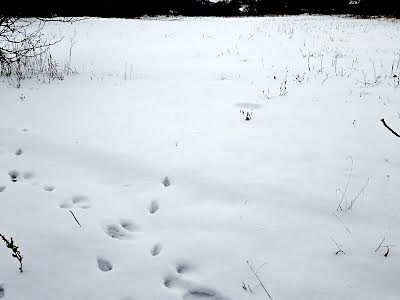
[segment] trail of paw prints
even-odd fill
[[[17,170],[13,169],[14,170],[10,170],[8,173],[9,176],[11,181],[15,183],[21,180],[23,180],[27,181],[31,180],[36,177],[35,176],[34,172],[31,171],[27,171],[21,172]]]
[[[110,223],[105,225],[104,228],[105,233],[110,237],[114,239],[123,240],[128,240],[133,238],[133,233],[138,231],[139,227],[132,221],[127,219],[123,219],[118,223]]]
[[[36,181],[32,181],[36,176],[34,172],[30,171],[27,171],[21,172],[17,170],[13,169],[8,172],[9,177],[11,181],[15,183],[19,181],[28,182],[29,182],[33,185],[37,185],[40,184]],[[49,192],[54,191],[56,187],[54,185],[46,184],[44,185],[43,186],[43,190]],[[5,185],[1,185],[3,186],[0,186],[0,192],[3,192],[5,189]]]
[[[164,278],[164,286],[169,289],[173,288],[182,290],[182,299],[187,300],[228,300],[228,298],[224,297],[221,293],[216,290],[212,288],[201,285],[189,280],[184,279],[182,275],[190,271],[191,271],[191,266],[185,263],[180,263],[175,266],[176,275],[175,273]]]
[[[76,195],[71,198],[67,199],[60,204],[60,208],[69,209],[76,208],[87,209],[91,207],[91,202],[89,197],[84,195]]]

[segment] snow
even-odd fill
[[[384,237],[383,245],[397,245],[400,241],[400,148],[399,140],[381,124],[381,117],[394,129],[400,130],[400,88],[395,86],[395,75],[400,73],[400,22],[388,19],[363,20],[342,17],[296,16],[291,17],[241,18],[189,18],[149,20],[90,19],[70,24],[48,24],[46,34],[54,33],[65,38],[53,50],[53,56],[62,64],[67,61],[72,38],[72,67],[79,72],[47,85],[33,79],[24,81],[18,90],[3,80],[0,86],[0,233],[13,238],[23,254],[24,273],[19,273],[18,264],[4,244],[0,244],[0,300],[89,300],[183,299],[188,300],[269,299],[249,268],[248,260],[274,299],[399,299],[400,249],[395,246],[375,250]],[[342,212],[336,210],[351,173]],[[345,253],[337,253],[336,241]],[[345,209],[354,198],[353,209]],[[245,292],[243,284],[253,291]],[[248,112],[252,120],[245,121]]]

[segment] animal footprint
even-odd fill
[[[226,298],[222,297],[219,293],[214,290],[207,288],[198,287],[194,288],[190,288],[183,296],[183,300],[203,300],[207,299],[212,300],[226,300]]]
[[[191,266],[185,263],[178,263],[176,266],[176,272],[180,274],[182,274],[186,273],[192,269]]]
[[[179,277],[173,275],[165,277],[163,283],[165,287],[170,288],[178,288],[182,290],[183,294],[182,298],[185,300],[227,300],[229,299],[223,296],[218,292],[214,289],[200,285],[191,281],[183,279]],[[180,274],[184,273],[191,268],[185,264],[178,264],[176,267],[176,271]]]
[[[27,171],[25,172],[23,172],[22,175],[23,179],[28,180],[32,179],[36,176],[35,175],[33,172]]]
[[[6,186],[4,185],[2,186],[0,186],[0,192],[4,192],[6,188]]]
[[[164,279],[163,285],[168,288],[172,288],[178,285],[177,283],[178,283],[176,279],[176,278],[169,276],[165,278]]]
[[[5,290],[3,285],[1,283],[0,286],[0,298],[3,298],[5,295]]]
[[[114,239],[124,240],[131,239],[132,237],[131,232],[137,231],[138,230],[138,226],[130,220],[124,219],[118,224],[109,224],[105,226],[105,233]]]
[[[165,177],[162,182],[162,183],[164,186],[165,187],[169,187],[171,185],[171,181],[170,180],[168,177]]]
[[[151,214],[155,214],[159,209],[159,205],[157,200],[153,200],[150,205],[149,208],[149,213]]]
[[[98,267],[99,269],[104,272],[108,272],[112,270],[113,266],[110,261],[104,258],[99,257],[98,259],[97,257],[97,261]]]
[[[124,229],[128,231],[133,232],[138,230],[138,226],[136,226],[136,224],[131,221],[126,219],[122,219],[120,223],[120,224]]]
[[[17,149],[14,154],[17,156],[19,156],[23,154],[23,150],[21,149]]]
[[[8,173],[8,174],[10,177],[11,181],[16,182],[17,182],[20,174],[19,173],[17,170],[10,170]]]
[[[150,252],[152,256],[158,256],[161,252],[162,248],[162,244],[158,243],[156,244],[152,247],[152,248]]]
[[[72,198],[72,203],[77,206],[84,209],[90,208],[90,201],[88,197],[83,195],[77,195]]]
[[[88,197],[84,195],[77,195],[69,199],[60,204],[60,208],[69,209],[75,207],[83,209],[87,209],[91,207],[89,197]]]
[[[45,185],[43,188],[44,191],[46,191],[50,192],[54,190],[55,188],[55,186],[49,185]]]

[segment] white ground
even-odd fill
[[[384,237],[383,245],[400,245],[400,140],[382,126],[381,118],[400,132],[400,87],[396,88],[394,74],[400,75],[400,22],[389,20],[360,20],[337,17],[287,17],[227,19],[217,18],[118,20],[91,19],[72,24],[50,24],[48,30],[66,38],[52,50],[61,65],[67,60],[71,36],[75,35],[71,64],[79,73],[48,84],[26,79],[19,90],[4,81],[0,85],[0,232],[13,237],[24,255],[24,273],[18,273],[18,264],[4,244],[0,243],[0,298],[7,300],[166,300],[269,299],[254,277],[246,261],[259,271],[260,278],[274,299],[400,299],[400,247],[383,247],[374,252]],[[361,191],[350,211],[336,211],[351,171],[352,175],[342,205],[344,209]],[[17,171],[17,182],[11,182],[8,172]],[[252,120],[246,121],[241,111],[252,113]],[[69,210],[73,212],[83,227],[78,227]],[[166,188],[162,182],[167,176],[172,184]],[[338,253],[335,240],[347,254]],[[243,290],[244,283],[253,293]]]

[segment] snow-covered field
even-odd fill
[[[300,16],[257,18],[196,18],[121,20],[90,19],[71,24],[49,24],[47,31],[65,38],[53,48],[53,56],[63,65],[68,59],[72,39],[71,65],[79,73],[45,84],[33,79],[23,81],[20,89],[10,86],[4,78],[0,84],[0,233],[13,238],[23,254],[23,274],[18,271],[18,262],[0,239],[0,298],[7,300],[202,300],[269,299],[250,267],[254,269],[273,299],[400,299],[400,241],[400,140],[382,125],[381,117],[395,130],[400,131],[400,22],[391,20],[359,20],[341,17]],[[76,223],[70,210],[82,226]]]

